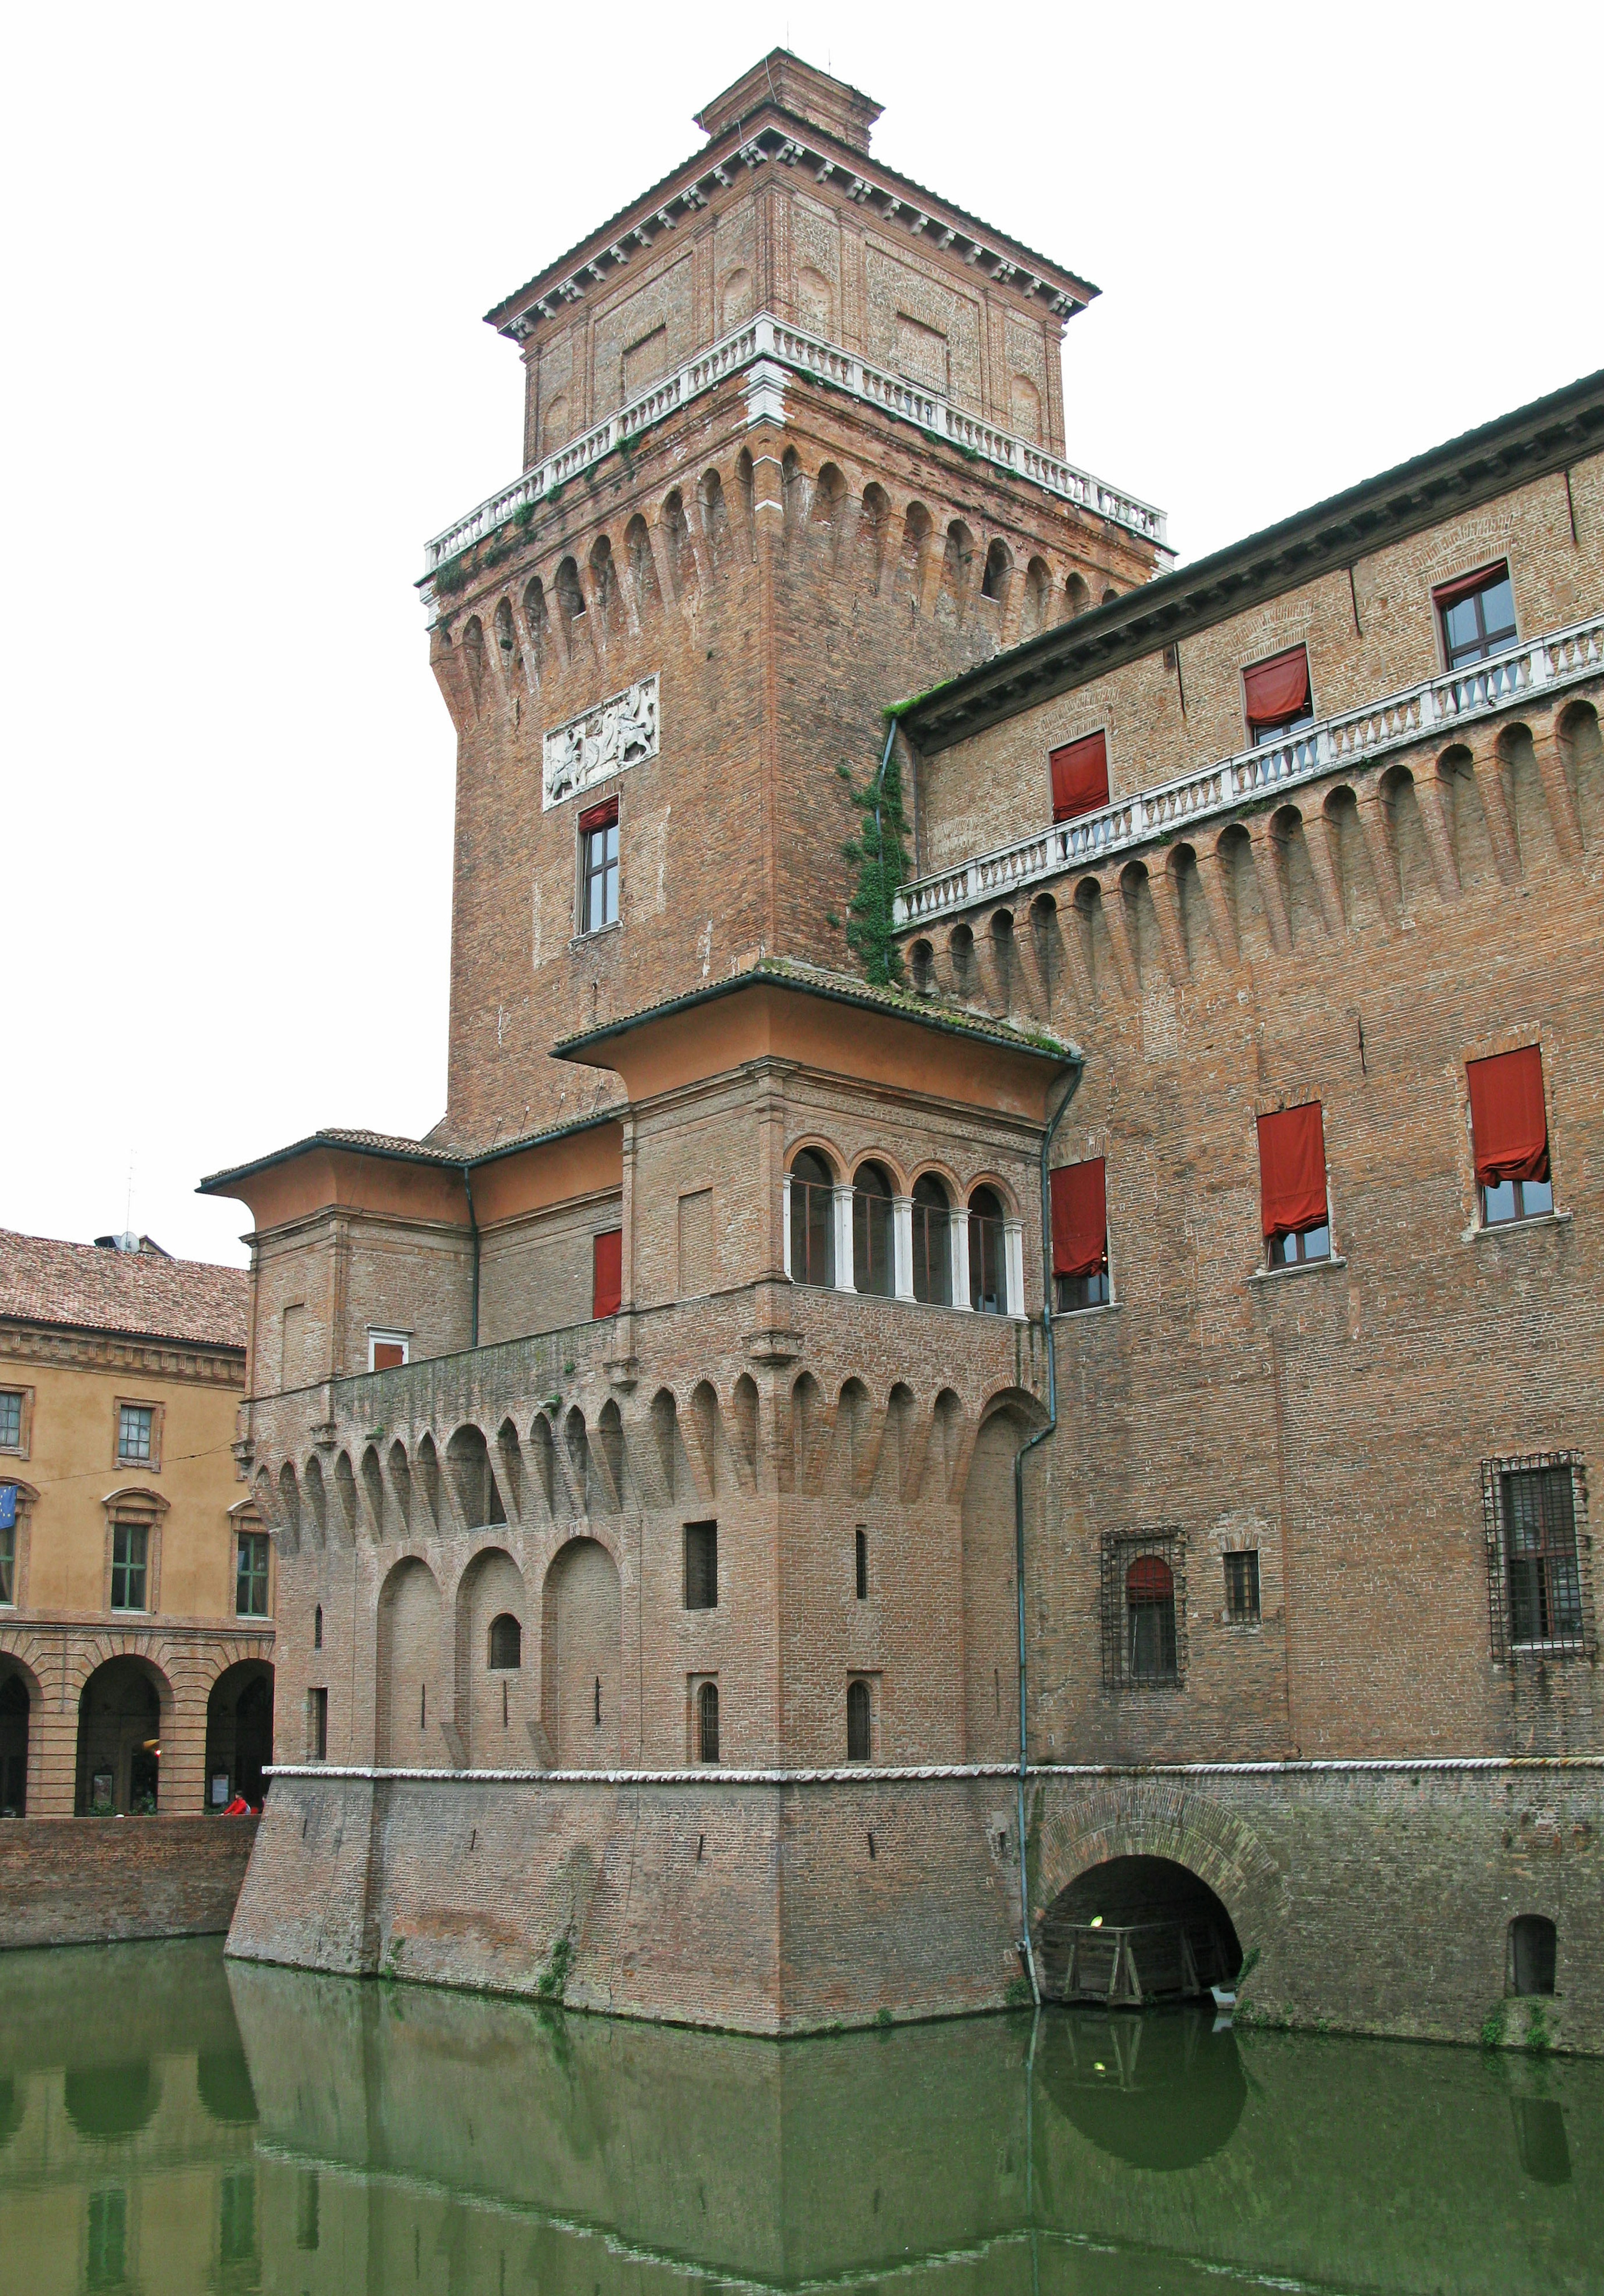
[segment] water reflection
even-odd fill
[[[415,2296],[682,2296],[687,2272],[786,2290],[941,2278],[940,2296],[1113,2296],[1243,2283],[1407,2291],[1604,2286],[1604,2068],[1418,2046],[1222,2031],[1189,2011],[1145,2019],[1080,2012],[838,2036],[786,2046],[571,2017],[518,2004],[229,1965],[207,1941],[0,1956],[0,2243],[7,2285],[35,2291],[284,2291],[289,2296],[408,2290]]]

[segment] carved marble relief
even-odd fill
[[[543,809],[549,809],[636,764],[656,757],[659,750],[659,674],[654,672],[588,711],[545,734],[543,748]]]

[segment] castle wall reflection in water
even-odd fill
[[[962,2296],[1218,2289],[1221,2278],[1296,2287],[1509,2292],[1604,2287],[1604,2067],[1414,2045],[1218,2030],[1199,2016],[991,2018],[780,2044],[577,2017],[518,2004],[233,1964],[207,1940],[0,1956],[0,2249],[6,2286],[40,2296],[68,2291],[270,2292],[311,2296],[408,2290],[428,2296],[679,2296],[687,2275],[787,2290],[896,2281]]]

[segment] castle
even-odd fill
[[[424,1141],[329,1130],[210,1180],[253,1216],[249,1378],[237,1456],[277,1546],[277,1772],[230,1939],[236,1956],[538,1993],[617,2012],[774,2032],[1049,1997],[1246,1985],[1253,2013],[1461,2038],[1538,2013],[1566,2046],[1604,2046],[1597,1646],[1585,1465],[1599,1452],[1600,840],[1604,834],[1604,378],[1596,377],[1177,571],[1160,512],[1066,460],[1059,345],[1092,287],[876,160],[868,98],[777,51],[703,110],[704,148],[489,314],[527,370],[522,473],[430,547],[422,595],[458,751],[448,1110]]]

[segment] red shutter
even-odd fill
[[[1245,711],[1249,728],[1282,725],[1309,707],[1311,689],[1306,648],[1302,644],[1244,670]]]
[[[613,797],[584,811],[580,815],[578,824],[579,832],[583,835],[614,825],[618,820],[619,804],[617,797]]]
[[[1266,1238],[1296,1233],[1327,1222],[1328,1208],[1321,1104],[1317,1101],[1258,1119],[1262,1189],[1262,1226]]]
[[[1541,1049],[1532,1046],[1468,1064],[1476,1177],[1484,1185],[1513,1180],[1547,1180],[1550,1168]]]
[[[1508,562],[1498,562],[1435,589],[1432,594],[1433,603],[1439,611],[1444,611],[1479,591],[1508,578]]]
[[[1160,1556],[1147,1555],[1139,1557],[1131,1564],[1126,1575],[1127,1599],[1135,1602],[1165,1600],[1173,1595],[1173,1577],[1171,1568]]]
[[[620,1308],[621,1296],[621,1229],[595,1234],[593,1241],[593,1318],[600,1319],[615,1314]]]
[[[373,1346],[373,1368],[376,1371],[402,1366],[406,1361],[406,1350],[400,1343],[394,1341],[374,1341]]]
[[[1074,1276],[1096,1273],[1106,1261],[1106,1160],[1100,1158],[1054,1169],[1050,1175],[1050,1193],[1054,1275]]]
[[[1050,751],[1049,758],[1054,822],[1058,823],[1102,808],[1110,802],[1106,737],[1102,731]]]

